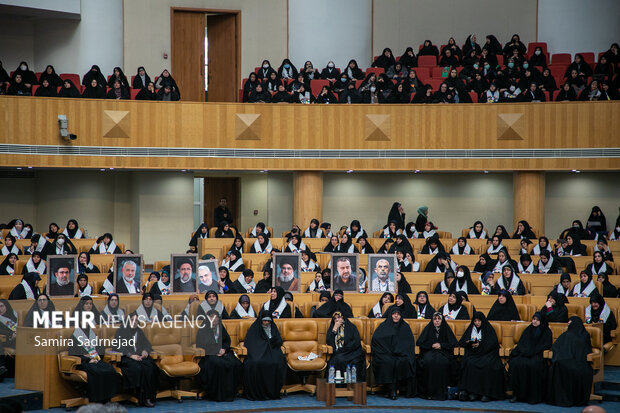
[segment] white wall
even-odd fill
[[[105,75],[110,74],[115,66],[123,66],[123,0],[81,0],[81,20],[51,17],[33,17],[6,14],[0,17],[0,58],[7,71],[14,70],[21,60],[26,60],[33,71],[42,71],[49,64],[53,65],[58,73],[62,72],[85,74],[93,64],[98,64]]]
[[[291,60],[298,68],[302,67],[306,60],[311,60],[316,68],[324,68],[330,60],[334,61],[337,67],[344,68],[350,59],[356,59],[360,67],[366,67],[371,56],[370,44],[371,44],[372,0],[316,0],[312,1],[300,0],[289,0],[289,56]]]
[[[548,42],[548,48],[551,53],[565,53],[594,52],[598,59],[598,53],[608,50],[611,44],[620,40],[620,0],[539,0],[538,15],[538,36],[540,40]]]

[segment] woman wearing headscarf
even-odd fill
[[[36,272],[29,272],[22,276],[22,280],[20,284],[16,285],[11,292],[9,296],[9,300],[31,299],[35,299],[35,300],[39,297],[40,293],[38,286],[38,283],[41,279],[40,275]]]
[[[518,222],[516,231],[515,232],[512,237],[512,239],[520,239],[522,238],[535,239],[536,237],[531,228],[528,222],[524,220],[522,220]]]
[[[502,273],[504,266],[509,266],[516,270],[517,266],[517,261],[512,260],[506,248],[501,248],[497,253],[497,260],[492,261],[493,269],[493,273]]]
[[[198,240],[200,239],[204,239],[208,238],[208,235],[209,229],[206,223],[201,223],[192,236],[190,240],[189,245],[191,247],[197,248],[198,246]]]
[[[21,254],[21,250],[15,245],[16,241],[16,237],[10,234],[9,234],[5,237],[4,242],[4,244],[0,250],[0,255],[4,255],[5,256],[11,253],[16,255]]]
[[[40,83],[42,84],[36,89],[34,96],[41,97],[57,97],[58,93],[57,92],[57,87],[54,86],[50,84],[50,83],[47,79],[43,79]],[[61,87],[62,85],[62,80],[61,82]]]
[[[292,318],[291,311],[290,307],[286,301],[284,295],[285,293],[283,287],[276,286],[271,288],[270,293],[270,299],[263,304],[261,311],[262,312],[269,315],[272,318],[278,319],[283,318]]]
[[[580,272],[580,282],[576,284],[573,288],[571,292],[571,296],[576,297],[589,297],[594,294],[598,294],[598,291],[593,279],[592,275],[584,271]]]
[[[431,320],[422,331],[416,343],[420,349],[418,380],[420,392],[427,398],[433,400],[445,400],[447,396],[447,387],[456,385],[456,378],[457,364],[453,354],[454,349],[458,344],[455,336],[445,319],[440,312],[435,312],[431,317],[427,317]]]
[[[315,272],[320,271],[320,268],[316,261],[317,261],[316,255],[308,249],[301,250],[301,264],[300,264],[302,272]]]
[[[276,70],[271,66],[270,61],[265,59],[262,63],[260,68],[259,69],[256,74],[258,78],[262,80],[267,79],[273,74],[277,74]]]
[[[246,294],[242,294],[239,298],[238,302],[233,310],[230,315],[231,320],[232,319],[255,318],[256,315],[251,305],[249,296]]]
[[[511,294],[505,290],[500,290],[498,294],[498,298],[492,306],[488,313],[488,321],[520,321],[520,316],[518,310]]]
[[[525,295],[526,293],[525,288],[522,281],[516,274],[513,267],[511,265],[507,265],[502,268],[501,273],[502,274],[498,279],[495,284],[493,290],[494,293],[499,293],[500,290],[507,290],[510,294],[515,295]]]
[[[336,68],[334,62],[330,60],[324,69],[321,72],[320,78],[323,79],[333,80],[338,78],[340,75],[340,71]]]
[[[444,273],[444,279],[440,282],[439,282],[435,288],[434,293],[435,294],[448,294],[450,285],[454,282],[455,276],[453,270],[449,270]],[[399,290],[400,292],[400,287]]]
[[[467,244],[467,239],[464,237],[459,237],[457,241],[451,250],[451,254],[458,255],[471,255],[473,252],[472,248]]]
[[[344,294],[342,290],[335,290],[332,297],[324,304],[317,308],[313,316],[315,318],[331,318],[335,312],[340,312],[344,317],[349,318],[353,318],[353,313],[350,306],[344,301]]]
[[[333,353],[328,362],[328,370],[333,367],[337,371],[345,372],[349,366],[356,368],[356,378],[359,383],[365,381],[365,375],[366,365],[365,354],[361,346],[361,338],[356,326],[339,312],[335,312],[326,333],[326,344],[332,348]]]
[[[534,274],[535,272],[535,267],[533,263],[532,259],[530,255],[526,253],[522,254],[521,255],[519,261],[517,265],[517,272],[520,274]]]
[[[271,268],[266,268],[268,264],[272,264],[272,260],[268,260],[262,270],[263,274],[263,278],[256,283],[255,293],[268,293],[272,285],[272,276],[273,272]]]
[[[577,96],[575,91],[571,86],[570,82],[565,82],[562,86],[558,94],[555,99],[556,102],[569,101],[575,101],[577,100]]]
[[[606,303],[603,297],[600,294],[596,293],[590,296],[590,305],[585,308],[585,320],[586,324],[599,323],[603,323],[603,339],[604,343],[610,342],[612,341],[611,332],[617,328],[617,321],[613,313],[610,308]]]
[[[443,67],[447,67],[454,68],[460,65],[459,62],[458,58],[452,54],[452,50],[446,47],[442,50],[441,54],[441,58],[439,60],[438,66]]]
[[[392,312],[397,309],[400,311],[402,318],[411,319],[416,319],[418,314],[416,309],[411,302],[411,300],[407,294],[400,292],[395,295],[394,304],[388,308],[382,318],[389,318]]]
[[[228,271],[239,272],[244,271],[245,267],[241,253],[235,250],[236,251],[228,251],[227,257],[223,259],[221,263],[221,267],[225,267]]]
[[[101,68],[97,65],[93,65],[89,71],[84,75],[82,81],[82,85],[87,87],[92,84],[92,80],[97,80],[97,86],[105,90],[106,80],[104,76],[101,72]]]
[[[395,64],[396,62],[392,52],[390,48],[384,48],[382,54],[372,63],[371,67],[377,67],[382,68],[386,70],[391,66]]]
[[[541,236],[538,240],[538,244],[533,247],[532,251],[532,255],[541,255],[542,251],[546,250],[550,253],[554,252],[553,251],[552,248],[549,243],[549,239],[545,236]]]
[[[3,375],[2,370],[7,370],[4,366],[4,348],[8,348],[15,349],[16,345],[16,333],[18,325],[18,314],[12,307],[9,301],[5,299],[0,299],[0,337],[4,337],[4,339],[0,345],[2,352],[0,356],[0,377]]]
[[[492,272],[490,271],[485,271],[479,278],[479,279],[481,283],[481,295],[491,295],[494,285],[494,276]]]
[[[441,310],[444,317],[448,320],[469,320],[470,316],[467,308],[462,305],[463,300],[466,295],[464,292],[449,292],[448,295],[448,300]]]
[[[399,234],[395,239],[395,241],[390,247],[388,251],[389,254],[392,254],[399,250],[403,252],[403,254],[407,253],[413,254],[413,249],[407,238],[404,234]]]
[[[408,73],[406,78],[402,81],[403,87],[403,94],[410,95],[411,93],[415,93],[416,97],[424,94],[426,86],[417,76],[417,72],[414,70],[410,70]]]
[[[154,82],[149,81],[145,87],[140,89],[140,90],[135,97],[135,100],[149,100],[153,101],[157,100],[158,96],[155,86]],[[140,79],[136,78],[138,77],[134,78],[134,83]]]
[[[78,222],[74,219],[70,219],[62,233],[71,239],[80,239],[85,238],[84,234],[80,228]]]
[[[368,314],[368,318],[383,318],[383,307],[387,304],[394,303],[394,296],[389,292],[385,292],[381,297],[377,303],[371,308]]]
[[[85,88],[81,96],[82,98],[99,99],[106,99],[106,92],[105,87],[100,86],[97,80],[93,78],[89,84],[85,85]]]
[[[270,103],[272,96],[270,92],[265,89],[261,83],[258,83],[255,87],[253,91],[249,95],[247,101],[249,103]]]
[[[79,269],[79,273],[100,273],[100,269],[91,263],[90,253],[86,252],[80,252],[78,259]]]
[[[584,406],[589,402],[593,379],[593,373],[592,368],[586,358],[592,351],[590,335],[586,330],[581,319],[576,316],[569,318],[567,330],[556,339],[552,346],[553,355],[549,372],[549,381],[547,391],[547,403],[563,407],[578,406]]]
[[[215,310],[220,314],[222,319],[230,319],[228,313],[223,304],[219,299],[219,296],[217,292],[213,290],[210,290],[205,293],[205,300],[200,303],[197,310],[197,316],[205,316],[211,310]]]
[[[280,398],[280,392],[285,380],[287,367],[285,357],[281,349],[283,342],[277,327],[270,315],[262,311],[256,321],[248,329],[243,345],[247,348],[247,355],[243,364],[243,373],[244,395],[250,400],[264,400]]]
[[[46,313],[49,313],[49,319],[51,320],[51,315],[55,310],[55,306],[47,294],[42,294],[36,298],[33,304],[26,315],[24,323],[24,327],[34,327],[34,313],[37,312],[42,316]],[[8,300],[12,300],[11,296]]]
[[[324,238],[325,236],[323,232],[319,227],[319,221],[315,218],[311,220],[309,227],[304,230],[302,237],[309,238]]]
[[[450,259],[450,255],[444,252],[439,252],[429,261],[424,270],[424,272],[432,272],[443,273],[449,270],[456,271],[457,267],[455,263]]]
[[[151,79],[143,66],[139,66],[141,67],[138,67],[132,83],[132,88],[135,89],[146,89],[149,84],[150,82],[151,84]]]
[[[42,257],[41,253],[37,251],[34,251],[23,268],[22,271],[22,275],[31,272],[35,272],[41,275],[46,273],[46,264]]]
[[[551,348],[553,340],[551,331],[541,314],[537,312],[533,315],[531,323],[522,333],[516,346],[510,353],[508,376],[508,387],[514,392],[510,402],[523,401],[533,404],[543,402],[546,394],[548,369],[547,363],[543,357],[544,351]]]
[[[477,263],[476,263],[474,267],[473,272],[480,273],[484,273],[488,271],[492,271],[494,267],[493,265],[492,267],[493,261],[491,257],[490,257],[488,253],[484,252],[486,253],[481,254]]]
[[[141,305],[129,316],[137,315],[140,322],[152,322],[156,320],[160,322],[164,319],[164,314],[158,309],[154,307],[154,295],[149,292],[142,295]]]
[[[217,230],[215,233],[215,238],[234,238],[235,235],[228,222],[224,221],[222,221],[219,225]]]
[[[360,80],[364,79],[364,72],[360,69],[356,60],[355,59],[351,59],[348,63],[346,68],[345,69],[344,68],[342,73],[346,73],[348,77],[348,79],[355,80]]]
[[[64,79],[62,87],[58,93],[58,97],[65,98],[80,98],[81,96],[80,92],[78,89],[70,79]]]
[[[164,69],[158,78],[156,82],[156,89],[162,89],[169,86],[172,91],[177,93],[180,98],[180,92],[175,80],[167,69]]]
[[[76,292],[75,297],[83,297],[88,296],[88,297],[92,296],[93,292],[92,288],[88,282],[88,276],[82,273],[77,276],[76,283],[78,288]]]
[[[570,289],[571,279],[570,274],[563,272],[562,273],[560,277],[560,282],[553,287],[552,291],[556,291],[557,293],[565,296],[566,297],[570,296],[571,288]]]
[[[605,273],[602,273],[597,276],[597,281],[602,284],[603,292],[603,297],[610,298],[618,298],[618,290],[616,286],[612,284],[609,280],[609,275]]]
[[[196,348],[204,351],[204,355],[199,362],[201,383],[204,390],[206,399],[216,401],[233,401],[237,392],[238,385],[241,381],[242,365],[231,349],[231,338],[222,323],[220,314],[214,310],[210,310],[206,315],[206,319],[202,326],[198,329],[196,337]]]
[[[116,385],[118,377],[115,368],[101,359],[105,353],[105,348],[101,346],[94,346],[90,344],[98,341],[97,335],[90,327],[86,326],[85,328],[75,328],[71,338],[71,343],[68,349],[69,356],[76,356],[81,359],[81,363],[77,368],[87,373],[87,395],[89,403],[105,402],[112,398],[116,394],[117,390]],[[87,303],[85,309],[89,306]]]
[[[130,93],[128,89],[123,86],[119,80],[116,80],[112,85],[112,87],[106,96],[107,99],[124,100],[130,100]]]
[[[359,247],[359,252],[362,254],[371,254],[375,253],[374,249],[370,243],[369,244],[368,239],[366,236],[362,236],[357,239],[358,244],[359,244],[360,249]]]
[[[278,77],[282,79],[293,79],[297,78],[298,72],[296,68],[288,58],[285,58],[278,69]]]
[[[250,253],[266,254],[270,253],[273,249],[272,245],[267,234],[259,233],[257,237],[255,242],[253,244],[250,249]]]
[[[124,310],[119,307],[120,303],[120,297],[115,293],[108,294],[107,303],[101,313],[102,320],[106,320],[107,322],[118,321],[123,320],[125,316]]]
[[[558,260],[554,257],[551,254],[548,250],[543,250],[540,254],[540,258],[535,268],[535,273],[546,274],[554,274],[561,273],[562,269],[560,264]]]
[[[346,232],[341,235],[340,242],[334,250],[334,252],[343,253],[359,253],[359,252],[357,248],[352,242],[351,238]]]
[[[304,250],[306,250],[306,247],[301,238],[299,235],[296,234],[291,236],[289,241],[284,251],[284,252],[291,253],[299,253]]]
[[[169,271],[169,267],[167,266],[162,269],[160,274],[156,272],[152,273],[157,277],[157,282],[152,285],[149,292],[153,294],[165,295],[169,295],[171,292],[171,287]]]
[[[462,291],[469,295],[472,294],[479,294],[479,290],[472,280],[470,271],[468,267],[464,265],[456,267],[455,281],[451,283],[448,289],[448,292],[458,292]]]
[[[62,86],[63,81],[58,75],[52,65],[47,65],[45,70],[41,74],[39,78],[38,84],[43,85],[43,80],[47,80],[49,85],[55,89],[58,87]]]
[[[510,239],[510,235],[507,231],[504,225],[498,225],[496,228],[494,235],[496,235],[499,237],[500,241],[504,239]]]
[[[462,401],[468,400],[473,401],[481,397],[483,402],[493,399],[500,400],[504,398],[504,368],[499,356],[499,343],[495,331],[482,312],[476,312],[469,326],[465,331],[459,342],[459,346],[465,348],[465,354],[461,361],[459,386],[460,392],[458,398]]]
[[[253,282],[254,277],[254,273],[251,269],[247,268],[242,271],[242,272],[232,286],[232,290],[239,294],[253,293],[256,287],[254,280]]]
[[[478,43],[477,44],[477,39],[475,34],[470,34],[465,41],[462,51],[463,51],[463,55],[468,55],[471,51],[475,51],[476,56],[481,54],[481,49]]]
[[[73,311],[74,315],[80,315],[83,313],[90,313],[93,315],[94,323],[99,324],[101,320],[101,316],[98,310],[95,306],[93,302],[92,297],[88,296],[82,296]]]
[[[13,253],[8,253],[10,254],[6,255],[3,261],[0,265],[0,276],[11,276],[15,275],[16,269],[16,265],[18,258],[17,254]]]
[[[392,220],[384,227],[382,232],[381,233],[380,237],[383,238],[389,239],[393,239],[397,238],[398,235],[402,234],[403,231],[397,228],[397,224],[396,220]]]
[[[139,326],[136,315],[130,317],[129,323],[123,323],[117,330],[115,336],[120,344],[115,350],[122,354],[119,365],[122,372],[124,390],[129,392],[137,397],[141,405],[148,407],[154,407],[158,384],[157,380],[158,372],[157,364],[148,356],[153,350],[151,344],[142,330]]]
[[[607,227],[606,218],[599,206],[594,206],[587,220],[586,227],[591,233],[600,233],[607,234]]]
[[[368,236],[365,230],[363,229],[359,220],[353,220],[350,224],[350,226],[346,229],[346,233],[351,236],[351,238],[357,241],[357,239],[363,236],[367,237]]]
[[[416,296],[416,299],[414,304],[414,308],[417,313],[417,319],[431,319],[435,311],[431,305],[428,295],[426,291],[419,291]]]
[[[421,49],[419,50],[418,57],[421,56],[436,56],[436,58],[439,54],[439,50],[436,46],[432,44],[431,40],[425,40],[423,44]]]
[[[122,254],[121,250],[114,241],[111,233],[106,233],[99,237],[93,245],[89,251],[90,254]]]
[[[595,275],[599,275],[604,274],[608,276],[613,273],[613,269],[611,266],[607,265],[604,259],[603,253],[600,251],[595,251],[593,254],[593,262],[585,267],[584,272],[592,276]]]
[[[33,90],[25,84],[23,80],[22,75],[18,74],[13,77],[7,90],[6,94],[12,96],[31,96]]]
[[[373,334],[371,343],[372,355],[372,367],[375,375],[376,383],[386,385],[387,395],[394,401],[397,396],[397,390],[402,387],[407,397],[414,397],[416,389],[415,341],[410,328],[402,316],[400,308],[394,307],[385,321],[378,326]]]
[[[107,86],[111,88],[114,87],[114,83],[118,80],[121,86],[121,87],[125,89],[129,89],[130,86],[126,76],[120,67],[114,67],[113,72],[113,73],[109,78],[107,84]]]
[[[416,67],[418,66],[417,59],[412,47],[407,47],[405,51],[401,57],[400,58],[399,62],[403,64],[406,68],[411,69],[412,67]]]
[[[565,323],[568,321],[568,310],[565,305],[568,301],[566,296],[554,290],[549,293],[546,302],[541,309],[540,312],[545,322],[550,323],[552,322]]]

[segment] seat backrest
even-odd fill
[[[314,320],[302,319],[290,321],[284,323],[282,334],[283,341],[317,341],[318,337],[318,328],[317,324]]]
[[[436,66],[437,64],[437,60],[436,56],[428,56],[424,55],[426,56],[419,56],[418,59],[418,66],[425,66],[427,67],[432,66]]]
[[[571,54],[567,53],[557,53],[551,55],[551,63],[554,64],[563,64],[570,65],[571,61]]]
[[[603,347],[603,339],[602,328],[593,326],[585,326],[587,331],[590,335],[592,348],[595,349],[602,351]]]
[[[528,321],[530,316],[529,311],[529,306],[526,304],[516,304],[517,310],[518,310],[521,321]]]
[[[517,342],[519,341],[521,336],[525,330],[530,324],[528,323],[517,323],[514,327],[513,339],[515,343],[519,343]]]
[[[238,332],[238,339],[240,343],[244,341],[247,332],[250,327],[255,320],[253,319],[244,319],[239,323]]]
[[[366,329],[366,325],[365,320],[358,318],[350,318],[349,320],[357,329],[359,333],[362,340],[363,342],[365,338]]]
[[[502,325],[498,322],[492,322],[494,321],[490,322],[491,326],[494,328],[500,347],[503,347],[502,342],[503,337],[502,330]]]
[[[581,318],[584,322],[585,320],[585,313],[584,306],[581,304],[573,304],[569,303],[565,305],[568,311],[568,314],[569,318],[573,316],[577,316]]]
[[[160,346],[174,344],[181,344],[181,329],[175,328],[165,328],[156,324],[152,325],[147,324],[147,327],[143,329],[152,346]]]

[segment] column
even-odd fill
[[[312,218],[316,218],[322,222],[322,203],[323,181],[322,172],[308,171],[298,171],[294,173],[293,184],[294,189],[293,212],[293,223],[300,226],[303,231],[309,224]]]
[[[521,220],[526,220],[540,235],[544,235],[545,202],[545,176],[544,172],[515,172],[513,180],[514,192],[513,204],[514,224],[513,230],[516,228],[517,222]],[[512,229],[508,228],[509,233]]]

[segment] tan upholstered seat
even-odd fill
[[[288,366],[295,372],[301,376],[302,384],[288,385],[284,387],[285,392],[304,391],[314,393],[317,386],[306,383],[308,376],[314,373],[319,373],[325,369],[326,365],[327,345],[318,343],[318,326],[316,320],[300,320],[286,320],[281,325],[280,329],[283,341],[283,346],[286,350],[286,357]],[[299,356],[307,357],[310,352],[320,356],[310,361],[303,361],[298,359]]]

